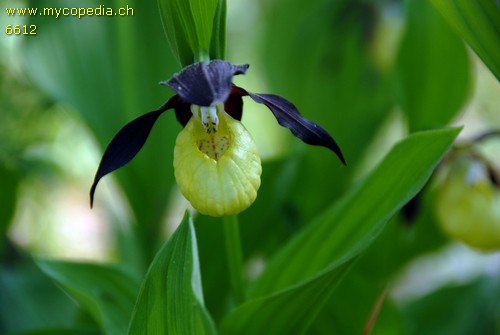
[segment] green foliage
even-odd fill
[[[500,56],[498,52],[498,46],[500,43],[500,12],[498,3],[493,0],[479,0],[475,1],[461,0],[429,0],[447,21],[472,48],[489,68],[499,81],[500,79]]]
[[[308,334],[362,334],[368,320],[373,312],[378,299],[383,295],[386,288],[382,286],[367,273],[360,271],[359,260],[342,281],[328,302],[323,308],[314,321]],[[393,303],[382,300],[382,306],[379,314],[377,315],[375,325],[372,334],[382,334],[386,335],[393,334],[404,334],[402,323],[403,319]]]
[[[436,128],[446,124],[450,121],[464,103],[468,89],[469,77],[469,62],[464,43],[458,38],[432,6],[426,1],[412,0],[408,2],[407,15],[407,25],[405,34],[401,43],[397,63],[397,74],[399,78],[401,102],[401,106],[408,116],[411,131]]]
[[[304,333],[331,294],[350,267],[352,261],[346,263],[342,260],[341,264],[334,264],[331,269],[327,269],[322,273],[299,286],[293,287],[268,297],[252,300],[247,303],[242,305],[228,315],[221,325],[221,334],[258,334],[266,332],[274,334],[288,334],[295,333],[300,334]]]
[[[252,301],[240,307],[230,314],[223,324],[224,333],[233,334],[250,334],[263,333],[272,321],[272,334],[288,334],[294,330],[301,334],[305,331],[334,290],[352,261],[376,238],[389,218],[424,185],[431,173],[458,133],[456,129],[416,134],[396,146],[373,173],[313,222],[278,253],[255,284],[251,296],[259,297],[278,292],[274,295]],[[387,194],[382,201],[376,194]],[[281,311],[285,311],[282,318],[277,317]]]
[[[210,59],[221,59],[224,57],[225,39],[225,21],[226,5],[225,0],[158,0],[161,15],[164,28],[172,50],[174,54],[182,65],[186,66],[197,61],[204,61]]]
[[[306,222],[323,210],[350,185],[354,168],[362,159],[378,128],[390,111],[394,101],[392,95],[391,76],[375,66],[370,56],[371,37],[375,28],[376,14],[373,3],[363,1],[321,1],[280,0],[268,14],[265,30],[262,35],[263,49],[274,51],[262,53],[262,62],[267,70],[266,75],[275,92],[292,100],[305,116],[319,123],[333,135],[346,157],[348,169],[341,166],[325,152],[312,148],[299,148],[305,152],[292,153],[303,157],[287,163],[288,167],[283,167],[290,175],[286,181],[294,206],[299,203],[301,218]],[[294,163],[296,171],[289,171]],[[302,197],[313,193],[315,197]]]
[[[65,329],[55,328],[51,328],[49,329],[34,331],[32,331],[20,333],[17,335],[96,335],[100,334],[98,331],[90,329]]]
[[[167,78],[178,68],[162,33],[162,28],[156,3],[143,1],[133,17],[91,17],[80,20],[70,17],[62,17],[57,20],[49,16],[31,17],[33,23],[44,27],[44,33],[23,43],[23,57],[32,80],[53,99],[74,106],[81,118],[93,133],[100,147],[106,147],[114,134],[128,121],[163,104],[173,94],[156,83]],[[164,143],[172,143],[180,127],[175,123],[173,115],[163,116],[170,121],[157,125],[163,129],[152,133],[147,145],[136,159],[125,169],[116,174],[131,206],[135,218],[141,225],[134,225],[134,236],[128,236],[127,248],[134,244],[140,245],[136,257],[143,262],[141,268],[146,268],[161,242],[158,238],[158,231],[165,209],[168,193],[174,183],[172,163],[173,151]],[[65,0],[53,1],[51,6],[72,7],[75,3]],[[43,4],[35,0],[29,4],[34,7],[43,8]],[[99,7],[100,2],[91,0],[85,5]],[[82,47],[87,45],[93,48]]]
[[[12,335],[75,334],[296,334],[361,334],[373,318],[372,335],[492,333],[498,330],[498,277],[484,278],[468,284],[443,289],[408,302],[393,302],[390,293],[392,280],[415,259],[446,244],[447,240],[437,229],[433,215],[434,189],[425,185],[460,131],[447,126],[467,100],[472,68],[462,38],[474,49],[498,78],[498,11],[493,1],[439,0],[408,0],[405,15],[397,11],[397,19],[405,23],[401,42],[390,47],[379,45],[388,2],[359,0],[277,0],[254,3],[259,17],[245,30],[245,39],[231,39],[230,50],[252,50],[240,61],[251,64],[247,77],[260,87],[254,91],[276,93],[292,101],[305,117],[319,123],[332,134],[344,152],[349,166],[343,168],[330,152],[294,141],[281,156],[263,160],[262,184],[255,204],[239,216],[244,271],[235,273],[224,246],[224,224],[221,219],[186,214],[178,227],[165,243],[165,213],[176,211],[177,196],[172,165],[174,140],[180,129],[172,112],[164,114],[139,155],[115,176],[132,213],[121,218],[130,230],[112,229],[117,264],[78,263],[73,261],[30,260],[19,255],[19,246],[11,242],[10,224],[15,213],[19,185],[29,184],[8,155],[0,151],[0,225],[5,242],[0,253],[0,333]],[[68,105],[71,116],[89,130],[101,149],[124,124],[164,103],[173,93],[156,84],[179,70],[177,60],[184,66],[200,60],[225,58],[226,0],[133,1],[134,17],[84,18],[34,16],[28,19],[40,27],[40,36],[24,39],[18,50],[22,53],[20,66],[52,103]],[[387,151],[374,142],[391,112],[402,108],[412,133]],[[14,116],[29,105],[9,102],[34,88],[3,85],[0,106]],[[231,297],[229,277],[244,274],[241,290],[247,298],[242,304]],[[416,217],[409,219],[399,212],[415,195],[420,202]],[[381,48],[392,57],[382,67],[374,53]],[[75,7],[71,0],[52,0],[52,7]],[[106,213],[110,211],[97,194],[96,210]],[[86,6],[99,7],[98,0],[86,0]],[[28,143],[18,153],[34,151]],[[40,1],[32,0],[29,5],[42,9]],[[285,130],[284,140],[296,140]],[[403,2],[389,2],[402,10]],[[89,187],[95,170],[87,175]],[[7,119],[2,109],[0,125]],[[23,133],[33,128],[25,124]],[[263,131],[252,136],[268,136]]]
[[[0,258],[3,250],[6,250],[6,233],[15,210],[16,206],[17,192],[22,178],[19,171],[4,166],[0,160],[0,180],[2,180],[2,192],[0,192],[0,204],[2,204],[2,210],[0,210],[0,234],[2,234],[0,237]]]
[[[204,306],[199,266],[197,246],[193,223],[190,215],[187,211],[183,220],[174,234],[159,251],[145,277],[134,311],[128,334],[132,335],[139,334],[216,334],[213,322]]]
[[[117,268],[109,266],[102,266],[94,264],[84,264],[38,260],[37,264],[45,273],[59,284],[79,302],[102,328],[106,334],[114,335],[125,334],[139,285],[132,277],[125,272]]]
[[[334,331],[339,334],[357,334],[361,333],[374,308],[376,302],[382,292],[388,288],[393,277],[414,258],[443,246],[445,239],[439,231],[429,212],[431,208],[432,202],[428,203],[431,193],[426,192],[425,206],[417,219],[409,225],[400,215],[394,217],[389,221],[381,234],[359,257],[353,268],[346,276],[322,310],[311,326],[315,334],[330,334]],[[382,335],[395,334],[405,334],[407,322],[393,301],[386,297],[376,321],[373,333]],[[331,320],[336,320],[333,325]]]
[[[277,291],[312,276],[342,260],[353,258],[369,245],[381,231],[392,215],[415,195],[425,183],[439,161],[458,134],[458,129],[419,133],[396,145],[379,166],[362,182],[357,185],[333,206],[321,215],[299,234],[272,260],[264,273],[256,283],[253,294],[257,296]],[[386,194],[382,200],[376,194]],[[320,250],[317,245],[323,245]]]
[[[465,285],[457,285],[445,287],[427,296],[409,303],[403,311],[412,322],[409,334],[426,334],[430,335],[447,334],[464,335],[474,333],[488,335],[498,334],[500,327],[498,316],[500,305],[500,286],[497,278],[486,277]]]
[[[10,264],[4,261],[0,270],[0,329],[3,334],[20,334],[32,330],[69,328],[75,319],[77,312],[77,306],[46,276],[41,272],[31,260],[20,258],[15,258],[11,255],[9,260]]]

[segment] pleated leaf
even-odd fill
[[[304,283],[265,298],[256,299],[240,306],[222,322],[221,333],[225,335],[266,334],[300,334],[304,333],[331,295],[344,275],[353,263],[352,259],[344,264],[343,260],[334,264],[328,269],[316,277]]]
[[[69,329],[49,328],[51,329],[46,329],[24,332],[20,333],[16,333],[16,335],[98,335],[102,334],[97,330],[89,329],[82,328],[82,329],[78,328],[74,329]]]
[[[446,126],[464,104],[468,91],[469,77],[469,61],[464,43],[455,33],[428,1],[412,0],[408,2],[407,26],[400,48],[397,61],[397,72],[401,106],[408,116],[411,131],[426,130]]]
[[[485,275],[469,283],[460,285],[452,284],[443,287],[429,294],[409,302],[401,307],[403,314],[412,325],[410,334],[418,334],[435,335],[448,334],[461,335],[478,334],[491,335],[499,333],[500,283],[497,276]]]
[[[7,235],[7,231],[16,208],[17,197],[16,196],[22,177],[20,172],[9,168],[0,162],[0,180],[2,180],[2,186],[0,190],[0,256],[2,256],[6,249],[4,246]]]
[[[489,68],[499,81],[500,79],[500,54],[499,50],[500,40],[500,6],[498,1],[492,0],[430,0],[440,13],[447,21],[472,48]]]
[[[108,335],[120,335],[125,334],[132,311],[136,295],[139,289],[139,283],[125,272],[115,267],[94,264],[74,263],[54,261],[45,261],[39,260],[37,263],[41,270],[55,281],[68,293],[81,304]]]
[[[211,318],[204,306],[199,265],[197,246],[194,228],[191,217],[187,211],[181,224],[169,241],[165,243],[156,256],[147,273],[135,306],[128,334],[132,335],[153,334],[195,334],[199,335],[208,334],[217,334]]]
[[[226,318],[222,328],[225,334],[263,333],[268,330],[270,319],[273,323],[273,334],[303,333],[329,298],[350,263],[364,250],[368,247],[382,230],[386,222],[413,196],[418,192],[425,183],[433,170],[458,133],[457,128],[430,132],[416,133],[397,145],[377,168],[362,182],[337,203],[328,210],[281,250],[268,266],[263,274],[258,280],[251,294],[256,299],[239,307]],[[307,301],[314,301],[313,305],[306,305]],[[279,313],[288,309],[291,313]]]
[[[458,128],[415,133],[396,145],[371,174],[355,186],[340,200],[328,209],[279,252],[269,265],[254,287],[252,296],[260,296],[280,290],[315,275],[333,262],[347,255],[356,256],[373,241],[383,228],[384,224],[393,215],[420,190],[458,133]]]
[[[165,31],[173,52],[183,66],[186,66],[200,60],[204,60],[208,58],[222,58],[224,53],[225,39],[225,23],[226,3],[222,0],[158,0],[161,16]]]
[[[28,23],[44,29],[33,39],[24,39],[19,55],[26,63],[26,76],[53,100],[70,106],[77,111],[89,132],[94,136],[100,148],[104,149],[116,133],[126,124],[143,114],[160,106],[172,96],[171,91],[157,84],[160,80],[168,78],[178,67],[165,39],[156,1],[143,1],[134,5],[134,15],[127,17],[116,16],[105,19],[95,16],[78,19],[63,16],[56,20],[50,16],[30,16]],[[173,146],[180,128],[172,115],[164,115],[165,122],[160,119],[157,131],[153,130],[141,152],[127,167],[114,174],[126,196],[134,217],[141,224],[133,225],[133,234],[123,235],[123,248],[118,257],[129,260],[127,254],[138,245],[144,246],[131,252],[142,264],[138,267],[146,267],[153,258],[162,239],[159,233],[170,189],[175,183],[172,164]],[[75,2],[71,0],[52,0],[50,6],[56,8],[71,8]],[[44,4],[37,0],[31,0],[25,5],[43,11]],[[96,8],[103,3],[98,0],[87,0],[84,6]],[[116,9],[124,5],[121,0],[113,0],[105,5]],[[87,170],[88,186],[90,186],[96,167]],[[98,194],[95,205],[100,206],[104,204]],[[109,183],[110,177],[100,183]]]
[[[328,151],[309,146],[296,145],[304,150],[303,154],[295,155],[283,167],[289,175],[286,179],[281,176],[281,171],[277,170],[276,176],[270,181],[282,179],[289,191],[285,193],[278,188],[278,197],[283,199],[282,206],[278,205],[270,209],[266,206],[258,215],[254,209],[262,195],[261,191],[255,204],[241,216],[242,226],[259,227],[254,240],[243,244],[254,250],[276,237],[268,231],[279,229],[281,224],[287,225],[286,234],[279,237],[283,240],[289,233],[289,229],[299,227],[301,222],[307,222],[350,187],[353,175],[381,124],[394,105],[392,83],[387,73],[380,71],[367,51],[373,43],[370,32],[377,31],[374,25],[377,21],[378,10],[374,1],[340,0],[333,1],[315,0],[275,0],[267,10],[266,20],[262,20],[261,49],[261,59],[270,88],[267,92],[280,95],[291,101],[306,118],[320,125],[330,133],[342,150],[349,168],[343,167]],[[259,216],[259,220],[244,217],[250,210]],[[298,142],[293,137],[285,137],[293,145]],[[303,196],[315,192],[315,196]],[[261,187],[266,187],[264,181]]]
[[[45,275],[31,259],[3,258],[3,262],[0,268],[0,334],[16,334],[30,331],[36,329],[47,329],[71,327],[73,321],[78,313],[78,308],[76,303],[56,285],[52,279]]]
[[[256,283],[251,293],[253,300],[239,307],[224,320],[222,329],[224,334],[270,333],[275,334],[300,334],[304,332],[327,301],[344,274],[352,261],[374,241],[383,229],[386,222],[421,189],[442,157],[458,134],[459,129],[445,129],[414,134],[396,145],[377,168],[338,202],[321,215],[282,249],[270,263]]]

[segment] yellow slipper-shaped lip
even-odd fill
[[[214,132],[208,132],[198,116],[191,118],[184,129],[178,135],[174,151],[174,170],[177,183],[182,193],[190,202],[192,206],[202,214],[217,216],[235,215],[246,209],[255,201],[260,184],[261,163],[256,146],[250,134],[241,123],[222,111],[218,116],[218,129]]]

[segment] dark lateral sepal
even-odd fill
[[[180,73],[176,74],[170,79],[160,84],[168,87],[175,91],[186,103],[202,106],[208,106],[225,102],[229,95],[232,85],[232,76],[240,74],[245,74],[249,66],[248,64],[242,65],[233,65],[228,62],[220,60],[212,60],[209,64],[202,62],[193,64],[183,69]]]
[[[304,142],[311,145],[317,145],[325,147],[333,151],[345,166],[346,163],[340,148],[332,137],[327,131],[317,124],[304,118],[293,104],[280,96],[269,94],[255,94],[247,92],[250,97],[256,102],[266,105],[272,112],[280,125],[288,129],[298,138]]]
[[[101,178],[125,165],[133,159],[144,145],[150,133],[152,128],[160,115],[167,110],[173,107],[180,100],[176,95],[165,104],[155,111],[147,113],[137,118],[126,125],[116,134],[107,147],[103,155],[90,190],[90,206],[93,206],[94,195],[97,185]]]

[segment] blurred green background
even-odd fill
[[[40,258],[76,260],[90,266],[109,263],[130,276],[131,291],[135,290],[158,248],[176,228],[188,206],[175,185],[172,163],[174,140],[181,129],[172,112],[162,115],[141,153],[128,165],[100,182],[94,209],[89,208],[88,192],[103,149],[123,124],[163,104],[173,93],[157,84],[181,69],[169,49],[155,1],[107,0],[109,7],[133,6],[135,16],[71,18],[5,16],[3,6],[99,7],[100,1],[1,1],[0,27],[10,24],[37,24],[38,36],[9,36],[0,32],[0,334],[56,334],[99,333],[99,318],[58,289]],[[428,1],[348,0],[227,0],[227,60],[236,64],[250,63],[248,75],[235,77],[235,84],[257,93],[275,93],[293,101],[304,116],[322,125],[333,135],[349,162],[344,168],[328,150],[306,146],[280,127],[266,108],[245,100],[243,122],[256,141],[263,160],[262,186],[255,204],[240,216],[247,280],[251,282],[259,274],[269,256],[349,189],[379,162],[395,142],[410,133],[450,125],[465,125],[460,137],[465,140],[500,126],[500,86],[498,80]],[[500,332],[500,252],[479,252],[443,235],[434,218],[434,193],[429,185],[414,219],[396,214],[382,234],[356,264],[337,291],[336,302],[325,306],[310,329],[311,334],[360,334],[379,293],[388,286],[387,298],[374,331],[381,334],[494,334]],[[229,305],[221,227],[214,218],[198,216],[195,221],[206,305],[217,322],[225,315]],[[499,168],[498,139],[479,148]]]

